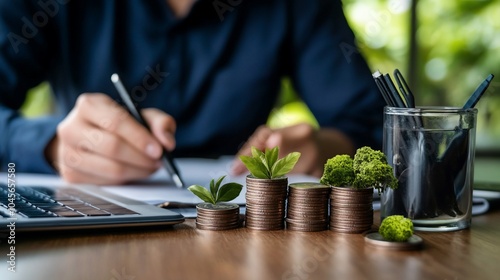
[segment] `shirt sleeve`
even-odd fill
[[[50,59],[47,32],[51,28],[50,15],[45,17],[40,14],[45,11],[35,4],[35,1],[14,1],[0,0],[0,134],[0,170],[6,170],[8,163],[15,163],[17,172],[25,172],[54,173],[54,171],[44,158],[44,150],[49,141],[54,137],[57,124],[60,120],[56,117],[48,117],[32,119],[25,118],[18,112],[25,99],[27,91],[42,82],[47,76],[45,69],[49,68]]]
[[[291,47],[288,55],[289,67],[287,71],[291,78],[296,90],[315,116],[321,127],[331,127],[341,131],[351,138],[356,147],[369,146],[380,149],[382,140],[382,130],[384,101],[377,89],[368,66],[357,48],[354,36],[344,16],[340,0],[322,0],[316,1],[296,0],[291,2],[289,13],[290,30],[289,34]]]

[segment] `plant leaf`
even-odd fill
[[[224,176],[219,177],[216,183],[215,183],[213,191],[211,188],[212,195],[215,201],[217,201],[218,193],[221,183],[224,179],[226,176],[227,175],[222,175]],[[212,182],[214,181],[213,179]]]
[[[265,168],[261,171],[264,172],[266,174],[266,178],[271,178],[271,166],[268,165],[267,160],[265,154],[261,154],[257,160],[261,162],[261,165]]]
[[[259,158],[254,158],[250,156],[241,155],[239,158],[247,168],[253,176],[257,178],[267,179],[271,178],[267,175],[267,169],[264,165],[260,160]]]
[[[257,147],[252,146],[251,149],[252,156],[255,158],[261,158],[259,157],[264,156],[264,153],[256,148]]]
[[[215,186],[215,182],[213,178],[210,182],[210,190],[212,197],[216,197],[217,191],[216,187]]]
[[[252,156],[255,161],[255,162],[259,162],[258,165],[260,170],[256,172],[258,173],[262,173],[266,174],[264,178],[270,178],[270,166],[267,165],[266,157],[265,153],[252,146],[251,149],[252,152]],[[252,175],[257,176],[252,172],[251,170]]]
[[[279,147],[277,146],[271,149],[266,149],[265,156],[266,156],[267,166],[270,172],[272,171],[272,167],[273,167],[278,158],[279,151]]]
[[[277,178],[285,175],[292,170],[295,165],[300,157],[300,153],[298,152],[292,152],[283,158],[279,160],[273,165],[272,169],[271,178]]]
[[[215,199],[213,198],[211,193],[205,188],[199,185],[193,185],[187,188],[189,190],[198,197],[205,202],[215,204]]]
[[[236,183],[232,182],[234,183],[228,183],[223,185],[219,190],[218,197],[216,201],[217,202],[226,202],[230,201],[234,199],[239,195],[241,191],[243,186],[240,184]]]

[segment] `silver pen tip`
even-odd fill
[[[114,73],[113,75],[112,73],[111,80],[114,84],[115,83],[119,81],[119,77],[118,74]]]
[[[183,183],[179,176],[180,175],[174,174],[172,174],[172,178],[177,187],[181,188],[183,187]]]

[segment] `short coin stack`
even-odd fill
[[[278,230],[284,228],[285,204],[287,194],[288,178],[268,179],[258,179],[247,175],[246,182],[247,191],[246,194],[246,215],[245,226],[252,229],[261,230]]]
[[[289,185],[289,191],[287,209],[286,225],[288,230],[305,231],[317,231],[326,230],[328,227],[328,201],[330,193],[330,187],[319,183],[294,183]]]
[[[360,233],[371,229],[373,222],[373,188],[363,189],[332,187],[330,199],[330,229],[338,232],[349,233]]]
[[[201,203],[197,205],[197,209],[196,228],[204,230],[227,230],[231,229],[238,228],[240,224],[239,207],[237,204],[223,203],[214,204],[208,203]]]

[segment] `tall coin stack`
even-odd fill
[[[284,228],[285,204],[287,193],[288,182],[287,178],[269,179],[260,179],[249,176],[246,177],[246,186],[247,190],[245,198],[246,198],[246,206],[245,225],[249,228],[259,230],[278,230]]]
[[[371,229],[373,222],[373,188],[363,189],[332,187],[330,198],[330,229],[338,232],[349,233],[360,233]]]
[[[231,229],[238,228],[240,224],[239,207],[237,204],[223,203],[214,204],[208,203],[201,203],[197,205],[197,209],[196,228],[204,230],[227,230]]]
[[[289,185],[289,190],[286,220],[286,226],[288,230],[305,231],[316,231],[327,230],[329,221],[328,216],[328,201],[330,193],[330,187],[319,183],[294,183]]]

